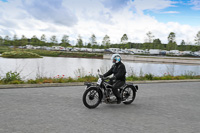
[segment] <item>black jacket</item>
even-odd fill
[[[108,72],[107,72],[102,76],[106,77],[112,75],[110,74],[114,74],[114,78],[117,80],[125,81],[126,79],[125,74],[126,76],[126,69],[124,64],[120,61],[119,63],[115,63]]]

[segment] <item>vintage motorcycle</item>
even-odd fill
[[[86,89],[83,95],[82,99],[83,103],[87,108],[91,109],[96,108],[99,104],[103,102],[107,104],[113,104],[117,103],[116,97],[114,95],[112,91],[112,85],[107,81],[111,78],[106,78],[99,74],[99,78],[96,84],[89,82],[85,82],[84,85],[86,85]],[[135,100],[137,89],[138,91],[138,86],[131,83],[125,83],[123,86],[118,89],[118,90],[120,93],[121,98],[123,103],[126,104],[130,104]],[[98,71],[99,73],[99,70]]]

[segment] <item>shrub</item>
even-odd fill
[[[23,84],[24,82],[25,81],[15,80],[13,81],[11,81],[10,84]]]
[[[153,80],[153,76],[154,78],[153,74],[149,73],[151,74],[145,74],[144,78],[148,80]]]
[[[168,75],[161,77],[161,80],[172,80],[172,76]]]
[[[16,72],[9,71],[11,72],[7,72],[5,77],[1,80],[3,83],[12,83],[13,82],[14,83],[17,81],[21,82],[22,81],[20,75],[20,73]],[[15,82],[14,82],[14,81],[15,81]]]
[[[33,80],[31,79],[26,82],[29,84],[36,84],[37,83],[36,80]]]
[[[69,77],[67,78],[67,82],[75,82],[75,80],[73,78]]]
[[[131,81],[139,80],[139,77],[138,77],[134,75],[127,77],[126,80]]]
[[[51,79],[46,79],[42,82],[45,83],[53,83],[53,80]]]
[[[160,77],[153,77],[153,80],[160,80],[162,78]]]

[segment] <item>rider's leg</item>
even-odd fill
[[[123,81],[117,80],[113,85],[113,86],[112,90],[114,95],[115,95],[117,99],[117,103],[120,103],[121,101],[120,93],[118,92],[118,88],[119,88],[125,84],[125,82]]]

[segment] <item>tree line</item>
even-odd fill
[[[170,50],[191,51],[199,51],[200,49],[200,31],[197,33],[194,39],[196,45],[192,45],[191,43],[187,44],[183,39],[180,44],[181,45],[177,45],[176,40],[176,35],[174,32],[170,32],[169,36],[168,37],[168,42],[167,44],[163,44],[159,38],[156,39],[150,30],[147,34],[146,32],[146,38],[144,43],[136,43],[130,42],[129,43],[127,34],[123,34],[121,38],[120,43],[116,44],[111,44],[110,37],[107,35],[104,36],[102,40],[101,44],[97,44],[96,37],[93,33],[91,36],[88,43],[84,43],[82,39],[81,35],[78,35],[77,40],[77,42],[75,46],[80,48],[84,47],[89,48],[98,48],[102,49],[113,48],[121,48],[126,49],[124,48],[131,49],[129,48],[146,49],[153,49]],[[38,46],[50,46],[57,45],[65,47],[69,47],[73,45],[70,44],[69,36],[64,34],[59,44],[57,37],[54,35],[50,37],[50,41],[47,41],[47,38],[45,34],[44,34],[39,38],[35,35],[31,38],[30,39],[22,35],[20,39],[16,34],[11,38],[8,35],[3,38],[0,35],[0,46],[16,46],[14,47],[21,46],[29,45]]]

